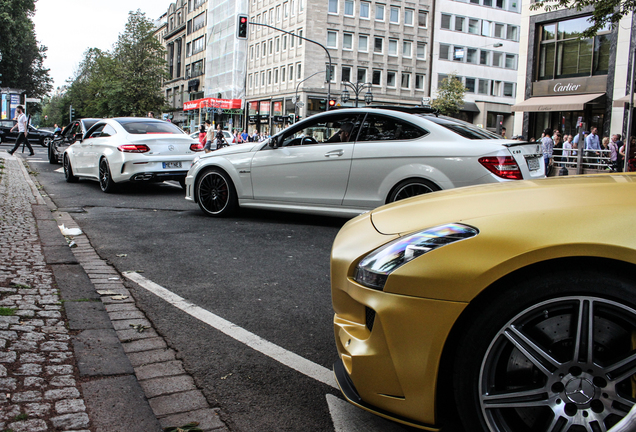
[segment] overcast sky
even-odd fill
[[[111,50],[119,35],[124,31],[129,11],[141,10],[149,18],[154,20],[167,11],[171,1],[167,0],[36,0],[36,13],[33,19],[38,42],[48,47],[47,56],[44,65],[51,70],[49,74],[53,80],[54,88],[64,85],[67,79],[72,77],[83,57],[83,53],[89,48],[98,48],[104,50]]]

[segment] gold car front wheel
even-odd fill
[[[534,278],[496,298],[485,311],[476,318],[458,351],[456,365],[455,396],[466,430],[487,430],[495,432],[550,432],[607,431],[625,416],[636,402],[636,390],[634,378],[636,371],[636,302],[634,286],[628,281],[588,271],[574,274],[563,273],[546,278]]]

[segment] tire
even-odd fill
[[[237,194],[234,186],[228,175],[224,172],[214,167],[203,172],[197,179],[194,192],[197,201],[201,209],[206,215],[214,217],[226,217],[235,213],[238,207],[238,203]]]
[[[111,193],[116,190],[116,186],[112,178],[112,177],[108,162],[106,158],[101,158],[99,165],[99,182],[101,190],[106,193]]]
[[[405,180],[397,184],[390,193],[386,203],[390,203],[415,196],[440,190],[438,186],[428,180],[417,178]]]
[[[68,183],[75,183],[79,181],[78,177],[73,174],[73,171],[71,163],[69,157],[65,155],[63,163],[64,171],[65,178]]]
[[[51,142],[52,142],[52,138],[48,137],[44,137],[42,140],[41,145],[48,148],[49,147]]]
[[[545,275],[526,278],[507,291],[477,303],[463,328],[462,338],[458,342],[452,378],[456,405],[466,431],[518,432],[577,431],[607,431],[623,417],[636,402],[636,388],[631,378],[636,372],[636,285],[628,279],[591,270],[569,271],[556,270]]]

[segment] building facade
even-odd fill
[[[161,38],[166,50],[169,78],[164,82],[163,91],[170,109],[162,114],[174,123],[184,128],[199,124],[200,110],[184,111],[184,102],[204,98],[205,88],[205,62],[207,41],[206,34],[208,19],[207,8],[208,0],[178,0],[169,6],[165,18],[161,34]]]
[[[579,35],[590,25],[587,21],[592,12],[591,8],[581,10],[531,11],[529,5],[524,5],[522,15],[522,34],[520,50],[517,103],[512,109],[516,111],[515,127],[522,132],[524,137],[539,139],[544,128],[557,129],[564,134],[576,134],[579,121],[583,122],[586,130],[596,127],[601,138],[614,134],[629,135],[627,128],[628,109],[626,96],[633,88],[632,78],[633,55],[636,44],[636,22],[633,14],[628,15],[614,28],[608,26],[592,38],[579,39]]]
[[[258,25],[251,25],[247,50],[247,81],[246,85],[247,127],[268,134],[276,133],[291,122],[326,110],[329,98],[342,106],[355,106],[357,95],[358,104],[365,105],[364,96],[370,92],[374,104],[406,104],[419,105],[429,93],[428,85],[430,26],[430,0],[415,0],[384,2],[353,0],[328,0],[317,2],[302,0],[250,0],[249,9],[250,21],[275,27],[285,32]],[[340,98],[345,88],[351,97]],[[354,89],[342,83],[360,84]]]
[[[431,81],[431,97],[435,99],[439,84],[452,73],[465,85],[464,103],[459,118],[495,131],[498,114],[503,116],[503,125],[510,136],[514,135],[512,106],[515,102],[517,77],[521,15],[521,0],[435,0],[434,39]]]

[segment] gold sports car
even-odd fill
[[[628,414],[636,399],[636,174],[567,177],[462,188],[425,195],[387,205],[349,221],[335,239],[330,263],[335,336],[339,357],[333,369],[344,396],[355,405],[389,419],[430,431],[442,430],[458,418],[466,431],[518,432],[606,432]]]

